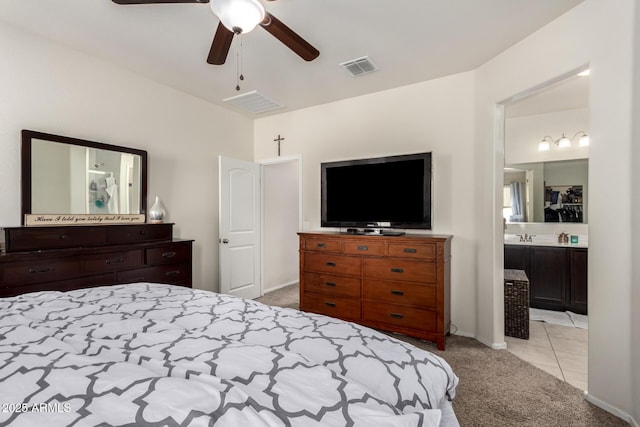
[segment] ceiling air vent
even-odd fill
[[[339,64],[341,66],[348,72],[355,77],[370,73],[378,70],[369,57],[366,56]]]
[[[284,106],[254,90],[240,95],[224,99],[223,101],[240,109],[248,111],[256,114],[281,108]]]

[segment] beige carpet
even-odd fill
[[[460,379],[457,395],[453,402],[454,410],[462,427],[469,426],[572,426],[579,427],[628,426],[626,422],[589,403],[584,399],[583,392],[505,351],[493,350],[473,339],[459,336],[448,336],[446,343],[446,352],[437,351],[435,344],[399,335],[392,335],[397,338],[439,355],[448,361]],[[298,307],[299,296],[297,284],[268,293],[257,300],[266,304],[294,308]]]

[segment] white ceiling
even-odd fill
[[[474,69],[578,4],[583,0],[296,0],[263,1],[265,8],[320,50],[319,59],[306,63],[260,27],[243,36],[244,51],[243,60],[245,79],[240,92],[236,92],[235,40],[225,66],[207,65],[206,60],[218,21],[207,4],[118,5],[109,0],[1,0],[0,5],[0,20],[111,62],[187,93],[229,108],[222,99],[255,90],[285,106],[277,112],[302,108],[445,76]],[[381,70],[355,79],[337,64],[367,55]],[[250,117],[256,117],[253,113],[243,112]]]

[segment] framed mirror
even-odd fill
[[[93,214],[98,215],[121,214],[145,214],[147,207],[147,151],[28,130],[22,130],[21,169],[22,225],[27,214]]]
[[[522,222],[531,222],[542,223],[557,222],[588,223],[588,214],[587,210],[589,189],[588,182],[588,159],[567,160],[514,164],[505,166],[504,175],[503,215],[507,223]]]

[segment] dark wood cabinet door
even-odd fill
[[[529,269],[529,246],[519,245],[504,245],[504,268],[509,269],[522,270],[528,273]]]
[[[570,251],[570,276],[569,297],[568,306],[570,311],[581,314],[587,314],[587,271],[588,249],[582,249],[572,248]]]
[[[564,310],[565,308],[568,295],[567,288],[567,269],[568,261],[566,248],[532,246],[530,250],[530,293],[531,307],[544,309],[557,310]]]

